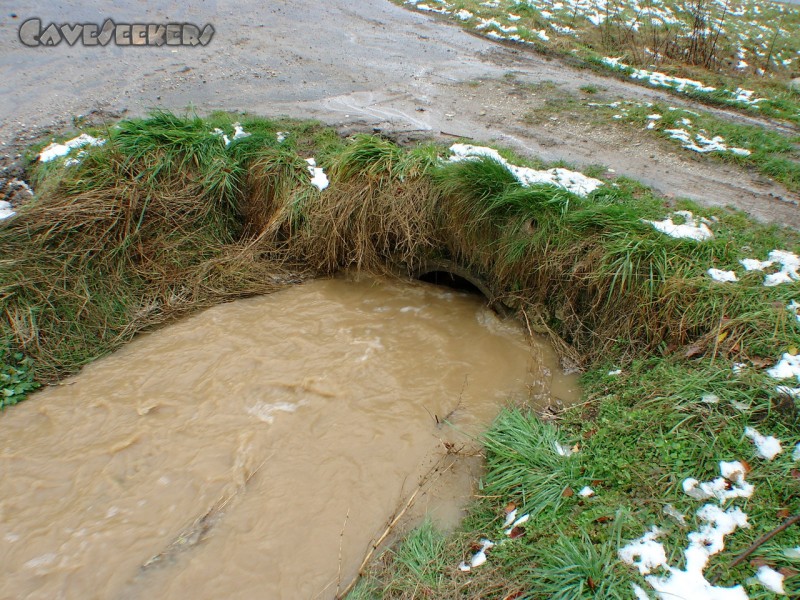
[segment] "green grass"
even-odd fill
[[[503,413],[486,436],[485,443],[488,470],[483,491],[486,495],[506,498],[514,501],[519,508],[519,514],[528,513],[534,523],[540,515],[549,516],[558,512],[569,497],[591,481],[592,477],[587,473],[579,455],[565,456],[559,453],[559,448],[564,452],[571,452],[572,443],[560,439],[559,434],[553,426],[542,422],[533,415],[515,409]]]
[[[413,271],[422,260],[448,258],[482,276],[496,296],[536,329],[547,333],[561,356],[585,367],[583,402],[545,424],[525,405],[503,411],[485,437],[487,471],[476,503],[459,531],[445,537],[426,522],[380,558],[353,592],[353,598],[630,598],[630,582],[647,583],[616,558],[618,547],[657,524],[668,529],[663,540],[672,565],[680,566],[687,532],[700,526],[695,514],[700,504],[682,493],[684,478],[713,479],[720,460],[747,460],[755,496],[737,503],[749,516],[752,527],[735,531],[709,568],[725,586],[744,582],[755,597],[750,564],[731,567],[732,558],[789,514],[800,513],[800,483],[790,451],[800,439],[797,400],[783,398],[765,371],[785,352],[800,349],[800,324],[785,307],[800,296],[800,282],[764,288],[763,274],[743,272],[740,258],[765,258],[770,249],[800,250],[799,233],[754,223],[739,213],[680,202],[674,208],[637,182],[617,177],[584,198],[554,186],[523,187],[504,166],[489,159],[449,163],[446,148],[429,144],[407,149],[372,135],[344,141],[319,125],[216,114],[207,119],[159,113],[108,129],[106,145],[90,149],[79,166],[33,165],[38,196],[0,227],[4,257],[0,267],[0,338],[6,343],[0,369],[4,405],[19,401],[38,383],[53,381],[130,340],[136,333],[208,305],[275,290],[310,275],[328,275],[348,267]],[[708,219],[715,238],[701,243],[667,237],[645,221],[665,218],[679,207]],[[800,544],[800,532],[794,527],[758,550],[756,556],[781,569],[795,564],[782,551]],[[760,460],[743,432],[747,425],[783,440],[785,451],[772,462]],[[465,575],[458,568],[482,537],[497,541],[486,564]],[[511,501],[531,518],[512,540],[503,533],[504,508]],[[305,159],[312,156],[326,169],[332,184],[322,194],[311,186]],[[737,270],[740,282],[720,285],[705,274],[708,267]],[[236,118],[252,136],[225,145],[214,126],[232,134]],[[689,529],[681,528],[662,513],[667,503],[686,514]],[[549,166],[502,150],[508,162],[534,168]],[[795,574],[784,582],[791,594],[799,593],[800,582]],[[597,492],[587,499],[576,492],[587,484]],[[576,449],[572,456],[560,456],[556,444]],[[702,400],[711,393],[720,398],[715,405]],[[277,131],[290,132],[278,143]]]
[[[709,139],[720,136],[728,148],[740,148],[750,151],[749,156],[740,156],[734,153],[714,151],[704,155],[688,149],[684,151],[699,158],[704,156],[721,161],[754,167],[763,174],[785,185],[789,190],[800,191],[800,135],[787,135],[756,126],[739,123],[716,117],[706,112],[699,112],[672,107],[659,103],[644,104],[635,102],[619,101],[614,103],[587,105],[579,110],[583,114],[587,113],[586,107],[591,107],[594,113],[601,115],[613,122],[629,123],[642,128],[647,132],[668,140],[677,146],[683,147],[683,143],[675,139],[668,131],[681,129],[689,133],[694,142],[696,135],[700,134]],[[660,115],[659,119],[649,119],[651,115]]]
[[[708,103],[727,105],[763,115],[800,123],[800,93],[791,91],[787,82],[797,75],[800,63],[800,10],[796,6],[752,0],[737,0],[723,4],[701,0],[687,5],[672,1],[661,3],[636,3],[628,1],[600,5],[591,3],[571,4],[549,0],[481,2],[477,0],[432,0],[424,2],[414,0],[401,4],[424,11],[426,6],[434,8],[466,28],[489,37],[522,43],[543,53],[559,54],[606,73],[631,79],[635,68],[660,72],[667,76],[687,78],[715,88],[713,92],[663,82],[663,87]],[[754,90],[761,101],[752,106],[736,98],[738,89]],[[606,57],[619,58],[626,68],[611,67],[602,60]]]

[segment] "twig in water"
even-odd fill
[[[455,407],[451,410],[441,419],[437,416],[435,417],[437,425],[437,428],[441,429],[442,426],[462,407],[463,401],[463,394],[468,384],[468,374],[465,376],[459,396],[458,402]]]
[[[342,560],[343,537],[344,533],[349,517],[350,508],[348,507],[347,513],[344,521],[343,526],[340,532],[340,540],[338,560],[338,567],[337,584],[336,593],[335,597],[339,597],[339,592],[341,584]]]
[[[348,595],[356,585],[373,556],[376,551],[392,532],[394,528],[411,507],[420,491],[429,481],[432,474],[435,473],[448,455],[444,454],[439,459],[426,473],[422,478],[415,489],[402,508],[393,517],[384,531],[375,542],[370,545],[370,548],[358,569],[357,574],[350,583],[341,593],[335,596],[336,600],[340,600]],[[443,473],[439,473],[438,478]]]

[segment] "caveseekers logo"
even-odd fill
[[[85,46],[105,46],[112,42],[118,46],[206,46],[211,40],[215,32],[213,26],[208,24],[201,28],[188,23],[146,24],[129,24],[115,23],[110,19],[106,19],[102,26],[94,23],[57,25],[53,22],[44,27],[40,18],[31,18],[21,24],[18,34],[22,44],[32,47],[43,46],[56,46],[65,41],[70,47],[78,43]]]

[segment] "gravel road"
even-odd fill
[[[709,205],[734,205],[761,219],[800,227],[800,197],[748,170],[701,160],[659,140],[612,126],[597,126],[557,117],[534,124],[522,117],[538,104],[536,95],[521,93],[522,86],[549,81],[567,95],[590,83],[631,100],[664,99],[674,105],[692,105],[657,91],[607,78],[516,47],[504,46],[472,35],[440,19],[409,11],[383,0],[206,1],[189,4],[160,0],[144,3],[63,0],[43,6],[41,2],[1,0],[0,8],[0,142],[10,156],[24,143],[69,126],[76,115],[112,118],[139,115],[156,106],[181,111],[191,105],[201,114],[215,109],[318,119],[344,131],[376,129],[405,137],[463,135],[481,142],[494,142],[549,160],[566,160],[576,165],[600,164],[644,182],[669,197],[688,197]],[[201,26],[212,23],[217,33],[206,47],[83,47],[78,45],[28,48],[17,39],[20,23],[34,16],[46,23],[101,23],[108,17],[119,23],[189,22]]]

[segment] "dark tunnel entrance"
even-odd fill
[[[418,280],[437,285],[445,286],[456,290],[483,296],[485,297],[484,292],[476,285],[467,279],[456,274],[446,271],[436,270],[424,273],[418,276]]]
[[[456,290],[481,295],[490,308],[502,316],[507,316],[511,311],[501,302],[497,301],[496,297],[488,285],[478,275],[450,260],[430,260],[415,272],[414,278],[425,282],[448,287]]]

